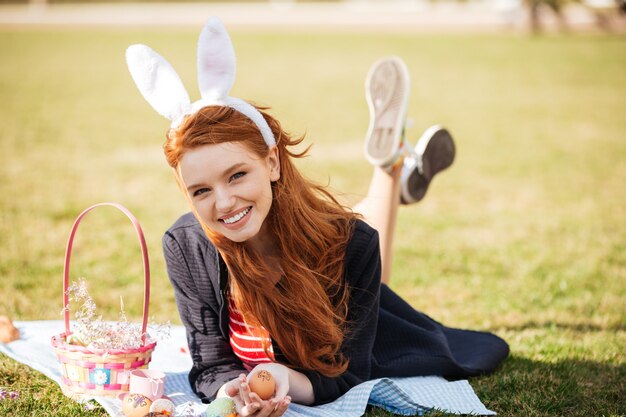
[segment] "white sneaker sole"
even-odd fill
[[[370,113],[370,120],[365,143],[365,155],[368,161],[376,166],[387,167],[393,165],[401,153],[401,144],[410,90],[410,77],[405,63],[398,57],[386,57],[375,62],[369,70],[366,80],[366,98]]]

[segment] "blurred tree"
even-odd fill
[[[595,18],[596,25],[601,29],[609,32],[613,31],[615,25],[620,25],[620,20],[626,18],[626,0],[523,0],[525,6],[528,12],[530,29],[534,34],[540,33],[542,29],[542,15],[549,10],[557,19],[559,27],[563,32],[569,29],[567,21],[563,11],[567,5],[575,2],[580,3],[590,11]]]
[[[554,14],[558,20],[560,29],[564,31],[568,29],[567,21],[563,13],[563,7],[569,0],[524,0],[525,7],[527,8],[529,15],[529,22],[531,31],[535,34],[540,33],[542,28],[541,23],[541,15],[545,9],[550,9]]]

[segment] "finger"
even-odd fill
[[[230,396],[239,395],[240,395],[241,388],[241,384],[246,381],[246,378],[244,374],[241,374],[229,384],[237,391]]]
[[[249,398],[251,404],[258,404],[258,409],[260,414],[254,416],[257,417],[264,417],[268,415],[275,409],[274,405],[269,402],[274,400],[266,400],[268,401],[263,400],[254,392],[250,391]],[[268,408],[268,403],[270,405]],[[266,410],[268,411],[263,411]]]
[[[253,402],[257,402],[263,404],[264,402],[264,400],[259,397],[255,392],[251,391],[250,390],[249,397],[252,403]]]
[[[271,401],[266,401],[255,416],[256,417],[268,417],[272,415],[275,410],[278,403],[274,400],[269,400]]]
[[[242,417],[247,417],[253,415],[255,415],[255,417],[258,417],[258,414],[254,414],[258,411],[259,407],[259,404],[255,403],[251,404],[249,404],[244,406],[238,411],[238,415]]]
[[[231,397],[233,400],[235,404],[235,409],[239,415],[240,413],[241,415],[241,411],[245,406],[245,405],[239,395],[238,395]]]
[[[239,392],[239,385],[238,380],[234,380],[226,386],[225,392],[228,396],[232,397],[236,396]]]
[[[291,398],[287,396],[281,401],[277,404],[277,406],[276,410],[272,413],[270,417],[279,417],[283,415],[287,410],[291,402]]]
[[[291,399],[288,395],[280,404],[278,410],[277,409],[278,416],[282,416],[286,412],[288,408],[291,403]]]
[[[250,396],[251,392],[249,385],[246,380],[240,384],[240,394],[245,403],[248,404],[252,403],[253,401]]]

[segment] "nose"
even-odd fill
[[[224,187],[219,187],[214,190],[215,196],[215,203],[217,211],[221,213],[227,213],[231,211],[235,208],[236,199],[234,195],[230,193],[228,189]]]

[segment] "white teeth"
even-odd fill
[[[225,224],[230,224],[234,223],[238,221],[242,218],[250,211],[251,207],[246,208],[246,209],[234,216],[223,220]]]

